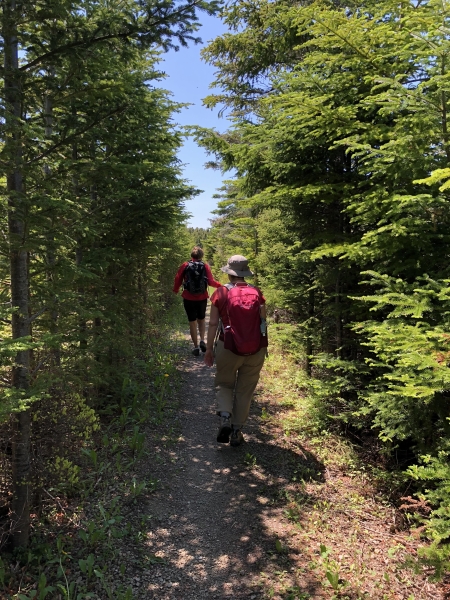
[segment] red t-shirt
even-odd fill
[[[188,263],[186,260],[179,268],[175,277],[173,289],[173,292],[177,294],[184,281],[184,273]],[[208,288],[206,291],[202,294],[193,295],[187,290],[183,290],[182,297],[188,300],[200,301],[209,298]],[[214,279],[210,268],[208,264],[204,262],[208,285],[215,288],[219,288],[223,285]],[[192,262],[201,262],[195,260]]]
[[[211,303],[218,308],[220,319],[227,322],[226,304],[227,300],[228,289],[224,285],[222,287],[216,290],[211,297]],[[264,305],[266,301],[260,289],[255,286],[252,286],[258,291],[259,295],[260,305]],[[245,282],[239,282],[234,285],[241,286],[246,286],[249,285]],[[223,331],[221,330],[219,335],[219,339],[223,342]]]

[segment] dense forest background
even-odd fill
[[[375,433],[385,456],[404,460],[397,465],[415,484],[417,503],[429,513],[423,534],[433,541],[425,556],[440,570],[446,568],[450,555],[450,430],[450,396],[449,137],[447,117],[450,86],[449,8],[439,1],[339,3],[250,0],[229,3],[222,11],[230,32],[216,39],[204,51],[204,59],[216,67],[219,93],[204,100],[209,107],[228,111],[232,125],[225,135],[198,127],[192,132],[214,159],[210,166],[234,173],[222,188],[210,230],[187,229],[183,202],[197,192],[181,178],[176,153],[182,139],[171,123],[177,107],[161,87],[158,54],[169,46],[194,41],[198,9],[214,12],[216,4],[203,2],[23,2],[6,1],[1,10],[2,84],[0,158],[1,404],[1,493],[2,543],[18,548],[29,544],[30,516],[49,489],[68,494],[76,488],[84,443],[101,427],[102,419],[122,418],[128,411],[123,390],[140,367],[161,386],[161,371],[147,353],[172,302],[171,277],[193,243],[203,245],[215,273],[232,253],[248,256],[273,314],[290,325],[288,344],[300,347],[298,368],[327,383],[321,398],[328,422],[360,437]]]
[[[0,480],[4,525],[1,542],[8,541],[15,548],[28,546],[31,508],[41,504],[43,491],[68,489],[78,481],[79,466],[73,452],[99,428],[99,414],[112,409],[135,360],[148,345],[148,336],[171,302],[170,276],[185,256],[190,240],[186,229],[183,202],[197,191],[182,180],[176,153],[181,144],[181,134],[175,130],[172,119],[178,107],[162,87],[157,62],[163,50],[196,41],[197,12],[215,10],[215,3],[195,2],[17,2],[10,0],[2,3],[1,28],[2,79],[0,161],[0,219],[2,235],[0,244],[1,318],[0,366],[2,398],[0,408],[3,423]]]
[[[226,134],[196,129],[197,138],[216,158],[211,166],[238,174],[224,184],[206,245],[214,266],[224,264],[228,255],[239,252],[249,257],[261,286],[278,318],[295,323],[295,340],[301,340],[305,355],[299,362],[313,377],[329,381],[325,402],[333,421],[359,438],[377,433],[383,451],[418,484],[419,496],[432,510],[425,529],[434,542],[426,554],[433,561],[448,560],[450,523],[449,502],[450,335],[449,326],[449,135],[447,122],[449,83],[449,6],[441,2],[380,2],[346,3],[267,1],[231,3],[223,12],[231,32],[216,39],[203,51],[203,57],[217,69],[216,86],[222,91],[205,99],[207,106],[229,110],[232,125]]]

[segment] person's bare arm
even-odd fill
[[[266,313],[266,309],[265,304],[261,304],[263,305],[260,305],[260,330],[262,335],[265,336],[267,335],[267,330]]]
[[[176,275],[174,280],[173,291],[175,294],[179,294],[178,293],[183,281],[184,273],[186,266],[187,263],[183,263],[179,268]]]
[[[205,262],[205,267],[207,275],[208,282],[208,286],[212,287],[217,288],[221,287],[223,285],[221,283],[215,280],[209,265]]]
[[[204,363],[208,366],[212,367],[214,362],[214,357],[213,350],[214,342],[217,330],[219,323],[219,310],[215,305],[211,305],[210,316],[208,328],[206,347],[206,351],[204,357]]]

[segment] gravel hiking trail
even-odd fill
[[[186,600],[253,599],[265,597],[263,572],[268,576],[281,566],[277,564],[281,558],[284,570],[295,569],[295,557],[290,568],[286,563],[288,556],[277,553],[277,540],[282,537],[279,509],[272,507],[271,490],[284,482],[283,468],[292,461],[305,460],[305,456],[293,455],[271,443],[265,448],[268,439],[259,431],[258,406],[254,406],[245,430],[245,443],[239,447],[216,443],[218,418],[215,414],[214,369],[206,368],[201,357],[187,357],[180,367],[182,379],[178,417],[181,433],[175,445],[159,445],[155,451],[160,457],[154,471],[161,483],[159,490],[149,498],[146,508],[152,524],[147,543],[153,567],[140,585],[140,597],[164,600]],[[264,470],[254,468],[254,457],[268,452],[271,456]],[[304,588],[314,597],[315,582],[303,579]]]
[[[301,600],[343,598],[353,600],[365,599],[434,600],[446,597],[421,574],[405,579],[398,575],[395,564],[389,572],[385,556],[394,543],[407,549],[406,532],[389,534],[391,509],[367,498],[362,512],[356,515],[350,510],[347,496],[358,483],[344,474],[330,470],[297,440],[287,440],[282,431],[267,425],[267,412],[271,409],[262,387],[257,390],[245,431],[245,443],[237,448],[215,442],[218,420],[216,416],[213,381],[215,371],[204,366],[202,357],[188,356],[179,367],[182,381],[178,397],[178,408],[160,430],[149,432],[149,442],[153,445],[151,462],[146,467],[148,473],[159,481],[157,490],[140,505],[138,511],[146,520],[144,567],[134,571],[132,586],[135,597],[141,600],[205,600],[246,599]],[[326,569],[332,572],[334,563],[322,569],[318,549],[329,542],[335,547],[340,545],[340,563],[354,573],[358,568],[369,592],[362,592],[359,586],[349,585],[336,595],[327,580]],[[290,496],[301,493],[295,475],[299,473],[310,482],[301,489],[306,498],[304,514],[293,520],[286,517]],[[366,578],[364,567],[371,561]]]

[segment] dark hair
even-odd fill
[[[204,254],[203,250],[199,246],[195,246],[192,250],[191,253],[191,257],[195,259],[200,260],[202,259]]]

